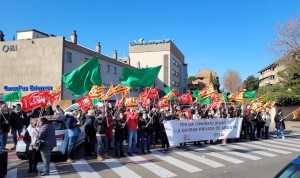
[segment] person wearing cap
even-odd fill
[[[53,148],[57,146],[54,126],[50,123],[48,121],[46,118],[42,117],[41,119],[40,117],[40,125],[39,132],[36,138],[41,141],[42,141],[42,145],[40,147],[41,156],[44,164],[44,168],[42,172],[41,171],[40,176],[45,176],[49,175],[50,167],[50,154],[53,149]]]

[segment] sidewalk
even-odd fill
[[[27,160],[21,160],[17,157],[16,152],[15,150],[9,150],[14,146],[12,136],[9,132],[8,137],[7,143],[6,147],[8,152],[8,164],[7,166],[8,170],[20,164],[21,164]]]

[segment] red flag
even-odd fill
[[[188,93],[184,94],[182,94],[182,95],[178,97],[178,102],[181,104],[190,104],[194,101],[193,100],[192,94]]]
[[[121,106],[122,103],[123,105],[123,99],[119,100],[117,100],[114,107],[116,108]]]
[[[158,91],[158,86],[150,90],[148,97],[150,99],[159,98]]]
[[[146,87],[143,92],[142,91],[139,95],[139,97],[144,98],[146,98],[147,97],[149,92],[150,92],[151,88],[150,87]]]
[[[159,106],[162,107],[168,107],[169,105],[168,98],[165,97],[161,98],[161,99],[159,103]]]
[[[50,98],[49,98],[51,103],[52,103],[57,100],[59,100],[61,93],[60,91],[59,93],[57,93],[55,94],[50,96]]]
[[[89,94],[86,95],[77,100],[76,99],[76,103],[78,103],[83,110],[86,111],[89,107],[93,105],[91,98],[87,95]]]
[[[151,104],[150,99],[145,99],[143,103],[142,104],[143,107],[146,107],[150,106],[150,102]]]
[[[50,101],[50,92],[48,91],[38,91],[22,97],[20,100],[22,104],[22,110],[26,112],[27,112],[31,110],[39,107],[43,108],[47,107],[46,106]]]

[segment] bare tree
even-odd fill
[[[300,19],[299,17],[295,17],[295,18],[290,20],[283,24],[278,24],[275,26],[276,36],[276,40],[271,44],[271,48],[272,52],[281,56],[284,56],[288,54],[298,54],[300,51],[299,49],[300,45]]]
[[[271,50],[280,57],[280,62],[284,67],[285,65],[285,69],[277,73],[281,80],[279,81],[284,82],[286,82],[292,79],[299,79],[300,77],[300,61],[299,63],[300,55],[300,17],[296,17],[292,19],[283,24],[278,24],[275,26],[277,37],[276,35],[276,40],[272,43]]]
[[[237,70],[228,70],[223,76],[222,82],[225,90],[232,93],[238,90],[242,89],[242,80],[240,74]]]

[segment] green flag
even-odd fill
[[[227,93],[225,92],[223,92],[223,97],[225,102],[229,101],[228,100]]]
[[[171,91],[175,92],[172,94],[176,94],[177,91],[178,93],[178,89],[177,88],[173,88],[172,91],[170,87],[168,87],[164,89],[164,91],[166,95],[170,93]],[[171,96],[169,100],[178,100],[178,96],[173,97]]]
[[[172,88],[168,87],[164,89],[165,94],[169,94],[171,90],[171,89]]]
[[[256,91],[248,91],[244,93],[244,98],[255,98],[256,94]]]
[[[160,66],[147,68],[141,69],[130,69],[126,67],[123,67],[122,70],[122,75],[119,80],[121,83],[132,88],[143,87],[147,87],[152,85],[157,77],[158,74],[161,68],[161,64]]]
[[[199,103],[202,104],[211,104],[211,97],[210,96],[200,99]]]
[[[22,94],[21,90],[20,90],[10,93],[7,94],[2,96],[3,101],[5,102],[9,102],[9,101],[13,102],[19,100],[21,97],[22,99]]]
[[[73,96],[78,96],[87,94],[92,86],[93,85],[100,85],[102,82],[99,68],[98,57],[94,57],[86,62],[82,65],[76,69],[62,76],[62,79],[66,87],[66,88],[70,90]]]
[[[192,90],[192,96],[198,100],[199,103],[201,99],[199,95],[198,96],[199,89],[195,90]]]
[[[96,98],[92,99],[93,106],[94,105],[98,104],[97,103],[101,102],[101,99],[99,98]]]

